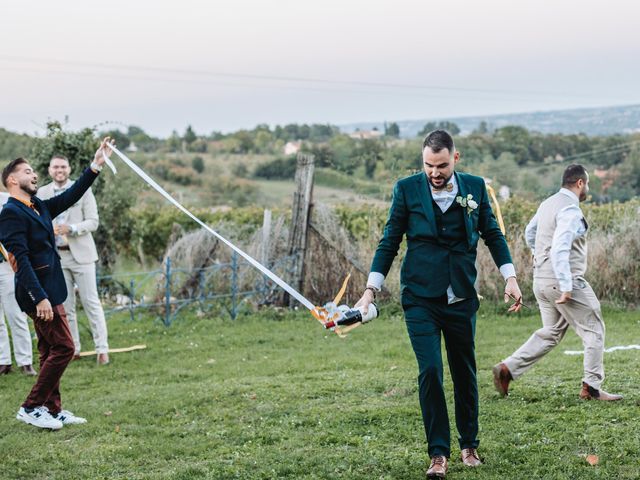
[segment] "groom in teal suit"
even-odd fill
[[[399,180],[395,186],[387,223],[373,259],[366,289],[362,297],[356,305],[368,307],[380,289],[405,235],[407,242],[407,249],[401,272],[401,298],[408,332],[419,366],[419,397],[431,461],[427,476],[431,478],[442,478],[446,475],[450,453],[450,438],[449,421],[443,387],[443,367],[441,351],[441,336],[443,336],[450,370],[454,386],[455,414],[463,464],[474,467],[481,464],[478,454],[478,397],[474,343],[476,316],[479,303],[474,286],[477,274],[475,266],[478,240],[482,237],[505,280],[505,302],[512,298],[515,302],[508,311],[518,311],[521,307],[521,293],[515,277],[515,271],[507,244],[493,214],[483,178],[454,171],[460,156],[449,133],[443,130],[435,130],[427,135],[423,143],[423,172]]]

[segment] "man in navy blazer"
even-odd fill
[[[62,409],[59,387],[61,377],[74,354],[74,346],[63,305],[68,293],[55,243],[52,219],[76,203],[96,179],[107,156],[111,153],[109,136],[102,141],[91,164],[72,187],[59,196],[43,201],[36,197],[38,176],[26,160],[19,158],[9,163],[2,172],[2,181],[11,196],[0,214],[0,241],[6,249],[15,272],[15,295],[20,308],[32,318],[38,339],[38,347],[40,355],[40,372],[35,385],[19,410],[16,419],[41,428],[58,429],[64,425],[86,423],[86,420]]]

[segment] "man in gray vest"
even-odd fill
[[[518,378],[560,342],[570,325],[582,340],[584,348],[584,375],[579,398],[607,401],[621,400],[623,396],[610,394],[600,389],[604,376],[603,359],[605,328],[599,302],[593,290],[584,277],[587,267],[587,247],[586,236],[588,225],[578,204],[587,198],[589,179],[586,169],[582,165],[574,164],[567,167],[563,175],[562,188],[541,204],[525,231],[526,240],[534,255],[534,293],[539,305],[543,325],[513,354],[493,368],[494,382],[497,391],[503,396],[508,395],[510,381]]]

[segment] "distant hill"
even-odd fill
[[[454,122],[460,127],[462,134],[467,134],[476,128],[480,122],[485,121],[490,129],[499,128],[508,125],[520,125],[531,131],[546,133],[574,134],[583,133],[591,136],[634,133],[640,131],[640,105],[592,108],[537,112],[466,117],[431,118],[420,120],[412,120],[394,121],[399,125],[401,136],[406,138],[416,136],[427,122],[445,120]],[[379,130],[384,131],[384,122],[362,122],[339,126],[342,131],[349,133],[357,129],[364,130],[370,130],[375,127]]]

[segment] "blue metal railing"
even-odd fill
[[[128,311],[131,321],[135,320],[137,311],[155,311],[166,326],[170,325],[181,309],[196,302],[201,310],[209,310],[217,306],[222,306],[234,321],[248,304],[262,305],[272,303],[277,299],[279,292],[278,286],[251,267],[248,263],[233,252],[230,263],[216,264],[205,268],[192,270],[176,268],[168,256],[161,269],[149,271],[119,273],[97,276],[98,288],[103,301],[105,314]],[[294,256],[286,256],[268,265],[271,270],[286,278],[292,269]]]

